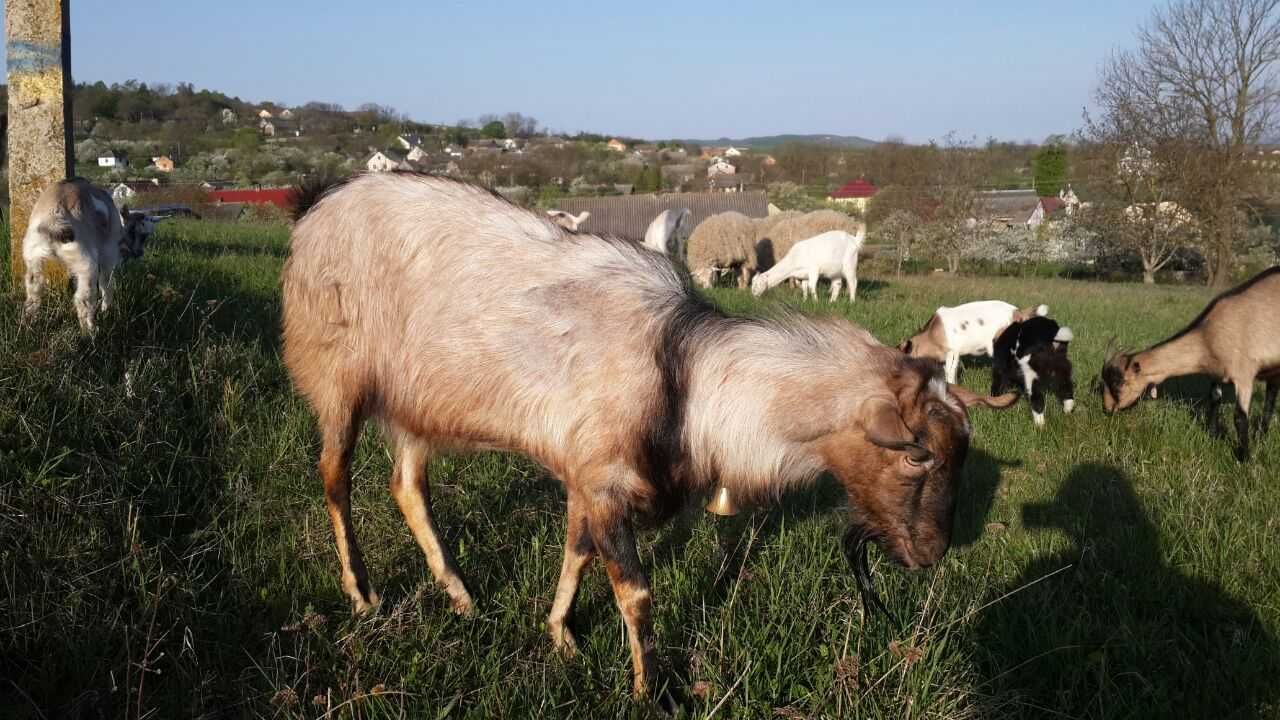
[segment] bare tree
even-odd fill
[[[879,223],[877,234],[879,241],[889,243],[895,248],[896,262],[896,275],[901,276],[903,263],[910,255],[910,251],[919,236],[921,228],[920,218],[910,211],[898,209],[893,211]]]
[[[962,258],[976,246],[981,224],[974,222],[978,214],[977,186],[982,174],[981,157],[973,142],[959,139],[953,132],[945,136],[943,146],[931,145],[935,156],[932,163],[931,180],[928,190],[930,204],[933,205],[931,243],[933,249],[947,259],[949,272],[957,273]]]
[[[1230,283],[1236,241],[1244,232],[1239,213],[1257,173],[1246,157],[1250,147],[1269,134],[1275,126],[1277,104],[1280,99],[1275,64],[1280,55],[1280,0],[1175,0],[1166,8],[1156,10],[1138,33],[1136,50],[1116,52],[1103,68],[1096,97],[1104,116],[1120,116],[1131,129],[1147,138],[1140,147],[1182,144],[1189,151],[1179,154],[1180,200],[1202,223],[1210,285],[1223,286]]]

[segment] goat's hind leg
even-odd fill
[[[634,694],[638,697],[646,697],[652,688],[656,670],[656,653],[651,621],[652,597],[648,580],[641,567],[633,533],[627,517],[627,508],[620,505],[613,493],[601,493],[592,497],[589,511],[589,525],[593,542],[596,550],[605,564],[615,596],[615,600],[626,626],[633,664]]]
[[[568,658],[576,654],[577,646],[574,636],[568,625],[572,616],[574,602],[580,582],[582,573],[594,555],[595,551],[583,500],[572,491],[568,494],[564,558],[552,608],[547,620],[548,630],[556,649]]]
[[[322,419],[323,446],[319,466],[319,470],[324,483],[328,512],[334,529],[336,544],[342,568],[342,584],[344,591],[352,601],[354,612],[364,613],[376,607],[381,600],[371,588],[366,567],[356,537],[351,517],[350,496],[351,483],[350,464],[363,419],[354,408],[346,408],[339,417]]]
[[[451,554],[440,541],[434,525],[430,504],[429,478],[426,469],[431,447],[423,440],[406,432],[400,431],[395,434],[397,457],[389,488],[420,548],[434,577],[450,596],[454,611],[460,614],[470,613],[473,602]]]
[[[1264,404],[1260,420],[1258,432],[1259,437],[1265,436],[1268,430],[1271,419],[1274,413],[1277,399],[1277,395],[1280,395],[1280,375],[1267,378]]]

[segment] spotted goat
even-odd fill
[[[53,183],[39,195],[34,205],[23,241],[23,259],[25,267],[26,314],[31,315],[38,309],[45,286],[45,262],[57,261],[66,267],[75,282],[74,304],[82,332],[94,333],[99,302],[104,312],[113,305],[113,275],[115,268],[128,259],[142,256],[145,244],[154,231],[154,224],[144,213],[130,212],[126,206],[118,211],[110,195],[81,177]]]
[[[1030,403],[1034,423],[1039,427],[1045,424],[1045,392],[1048,388],[1062,400],[1064,413],[1071,413],[1074,407],[1074,388],[1071,363],[1067,353],[1069,344],[1074,338],[1071,330],[1046,317],[1035,316],[1024,321],[1015,321],[1002,331],[995,341],[992,365],[992,394],[1000,394],[1010,389],[1025,391]]]

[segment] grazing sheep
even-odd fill
[[[751,219],[741,213],[729,211],[711,216],[698,225],[690,235],[687,245],[687,265],[700,284],[708,288],[718,272],[731,268],[739,270],[738,285],[745,288],[753,271],[755,254],[753,249],[754,227]]]
[[[839,294],[841,278],[848,284],[850,301],[856,300],[858,255],[866,234],[853,235],[839,230],[823,233],[795,244],[783,259],[767,271],[757,274],[751,283],[752,294],[757,297],[789,278],[800,278],[804,280],[803,288],[806,298],[810,291],[817,299],[817,283],[820,277],[833,278],[831,302],[835,301]]]
[[[661,253],[683,261],[685,254],[684,244],[692,214],[690,210],[686,208],[675,210],[664,210],[658,214],[648,227],[645,234],[643,244],[647,247]]]
[[[992,368],[992,393],[998,395],[1010,388],[1026,390],[1032,411],[1034,424],[1044,426],[1045,384],[1062,400],[1064,413],[1070,413],[1074,406],[1074,388],[1072,378],[1072,365],[1067,355],[1068,345],[1074,338],[1071,330],[1046,317],[1037,316],[1026,320],[1016,320],[1003,330],[995,341]]]
[[[585,222],[592,214],[588,211],[583,211],[576,216],[566,211],[555,209],[547,211],[547,215],[551,217],[553,221],[565,228],[573,231],[577,231],[581,224]]]
[[[1050,310],[1046,305],[1020,310],[1011,304],[995,300],[973,302],[954,307],[940,307],[922,329],[899,346],[903,352],[914,357],[928,358],[944,362],[947,381],[954,384],[957,380],[960,358],[969,355],[991,355],[994,351],[994,341],[999,332],[1016,320],[1024,320],[1036,316],[1046,316]]]
[[[1280,388],[1280,287],[1280,267],[1272,267],[1233,289],[1219,295],[1184,329],[1172,337],[1142,352],[1107,357],[1102,373],[1104,409],[1108,414],[1133,406],[1143,394],[1168,378],[1192,374],[1206,374],[1213,378],[1208,415],[1210,428],[1215,434],[1219,431],[1218,406],[1224,385],[1233,384],[1236,394],[1235,424],[1238,436],[1236,458],[1243,463],[1250,455],[1249,412],[1255,380],[1266,382],[1266,393],[1259,430],[1262,435],[1268,428]]]
[[[581,573],[599,555],[608,573],[629,639],[637,694],[653,687],[656,650],[650,622],[652,599],[631,528],[640,519],[659,520],[721,483],[743,500],[771,498],[831,471],[848,492],[852,526],[845,546],[866,601],[876,608],[865,552],[873,540],[897,563],[913,569],[938,563],[948,548],[970,427],[966,406],[1008,407],[1017,397],[986,398],[943,383],[936,363],[907,358],[843,319],[793,317],[771,320],[727,317],[700,299],[672,260],[620,239],[569,232],[480,188],[440,177],[394,172],[363,175],[325,191],[315,187],[299,196],[289,258],[283,272],[283,359],[297,388],[316,413],[323,443],[319,465],[342,568],[342,586],[359,612],[378,604],[356,539],[350,511],[350,461],[365,419],[376,420],[397,449],[391,490],[428,563],[460,612],[472,608],[472,598],[436,531],[429,502],[428,460],[446,449],[504,449],[529,455],[561,481],[567,493],[566,553],[547,625],[557,647],[570,654],[575,646],[568,624]],[[503,293],[475,293],[499,279],[509,286]]]
[[[39,195],[34,205],[23,241],[23,258],[25,266],[26,314],[31,315],[39,306],[45,282],[42,264],[55,259],[63,264],[75,280],[75,305],[79,323],[83,332],[94,333],[99,294],[103,311],[109,310],[113,300],[112,276],[115,268],[124,260],[143,255],[145,244],[155,229],[152,221],[142,213],[131,213],[126,206],[118,212],[110,195],[81,177],[53,183]]]

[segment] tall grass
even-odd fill
[[[278,276],[287,244],[283,228],[165,223],[145,259],[121,270],[119,310],[105,314],[96,339],[80,337],[64,296],[24,326],[16,288],[0,302],[0,710],[3,717],[645,717],[657,711],[628,699],[630,662],[608,584],[597,567],[585,578],[576,618],[582,652],[571,662],[554,655],[544,629],[563,543],[563,493],[544,471],[522,458],[501,454],[441,458],[431,468],[437,517],[479,604],[473,618],[454,617],[384,488],[391,461],[372,431],[355,457],[355,518],[384,607],[373,617],[353,618],[340,588],[331,535],[315,467],[315,428],[280,364]],[[641,554],[654,582],[662,680],[691,717],[1275,717],[1280,673],[1280,557],[1276,434],[1259,443],[1253,463],[1236,465],[1228,442],[1208,437],[1197,415],[1204,381],[1171,382],[1159,400],[1107,419],[1090,387],[1109,336],[1138,347],[1177,329],[1209,299],[1203,289],[1096,284],[1051,280],[914,277],[864,280],[856,305],[807,302],[781,291],[761,303],[733,289],[713,292],[715,302],[738,313],[786,302],[807,312],[844,314],[891,343],[914,331],[937,305],[995,296],[1022,305],[1043,301],[1076,332],[1077,414],[1064,416],[1051,404],[1048,428],[1035,430],[1024,404],[1004,414],[974,413],[975,433],[951,554],[932,572],[908,575],[878,560],[880,591],[905,628],[864,616],[838,546],[844,498],[832,482],[727,521],[692,510],[644,538]],[[965,372],[965,384],[981,390],[989,371],[979,362]]]

